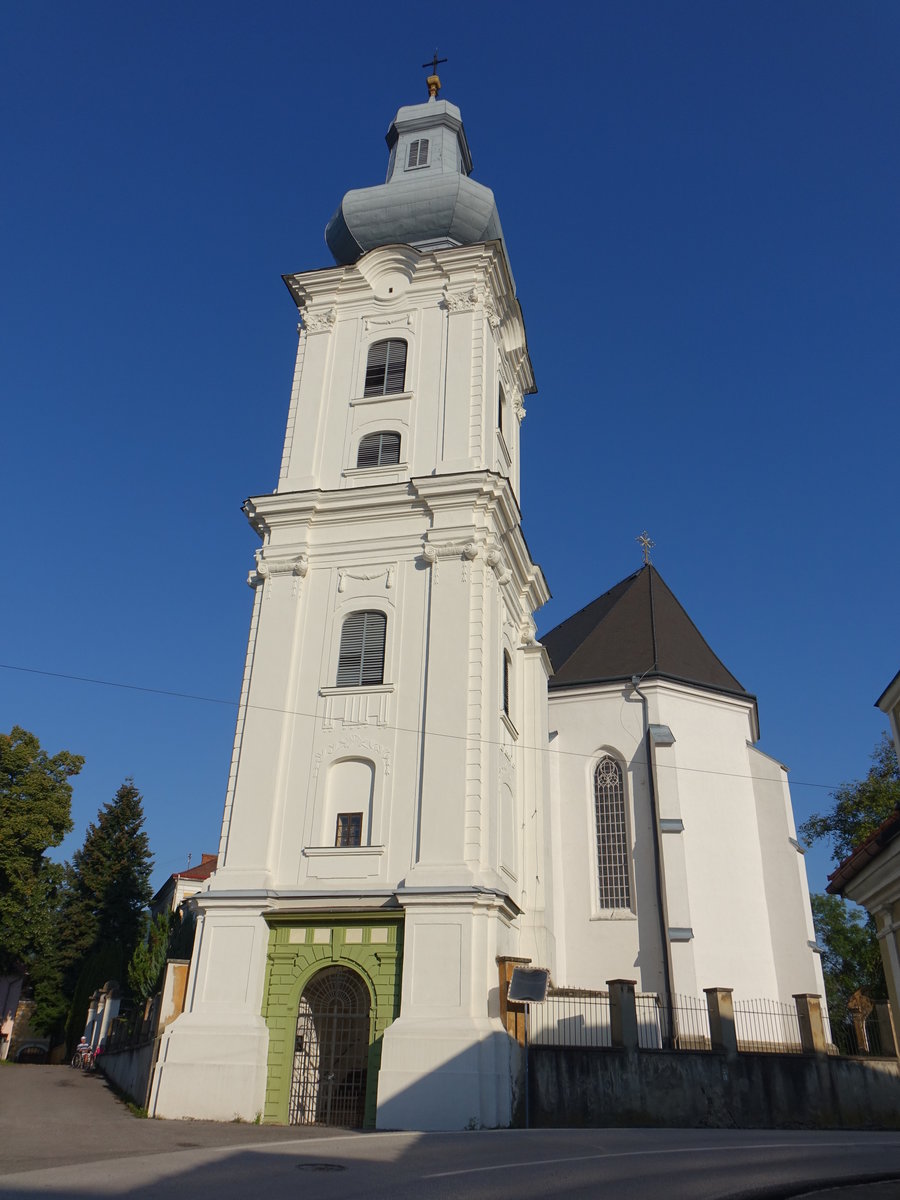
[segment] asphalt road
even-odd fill
[[[627,1129],[502,1131],[441,1134],[361,1133],[204,1122],[149,1121],[133,1117],[97,1076],[85,1076],[66,1067],[14,1066],[0,1067],[0,1197],[133,1197],[139,1200],[256,1200],[344,1200],[353,1196],[369,1200],[537,1198],[556,1196],[650,1200],[718,1200],[757,1197],[761,1200],[803,1196],[820,1200],[900,1200],[900,1133]],[[879,1178],[884,1182],[861,1186],[856,1180]]]

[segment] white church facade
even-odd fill
[[[325,232],[336,266],[285,277],[300,315],[299,344],[280,474],[275,492],[247,500],[244,510],[262,542],[251,577],[254,603],[216,873],[198,900],[200,915],[184,1013],[164,1032],[150,1100],[154,1115],[438,1129],[508,1124],[515,1048],[501,1021],[497,958],[528,958],[560,984],[591,989],[625,977],[660,998],[725,985],[739,996],[781,999],[824,990],[784,768],[757,750],[757,703],[714,655],[657,572],[649,564],[538,641],[534,616],[550,593],[523,537],[518,501],[520,428],[535,379],[493,193],[470,178],[471,159],[458,108],[438,97],[434,78],[429,102],[401,108],[390,127],[387,183],[348,192]]]

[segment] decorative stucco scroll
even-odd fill
[[[338,592],[343,593],[346,589],[346,580],[367,581],[378,580],[384,577],[386,589],[391,589],[393,585],[396,566],[392,564],[373,572],[369,573],[351,571],[347,569],[338,569]]]
[[[374,329],[378,330],[396,327],[403,327],[413,330],[415,326],[415,312],[407,312],[379,317],[367,316],[363,318],[363,330],[367,333]]]
[[[391,752],[383,746],[369,739],[357,734],[350,734],[322,749],[316,754],[314,762],[314,778],[318,776],[323,761],[329,762],[342,757],[348,752],[358,752],[365,751],[374,758],[380,757],[385,777],[391,774],[392,757]]]
[[[485,561],[493,570],[499,584],[505,584],[511,577],[511,572],[499,547],[495,544],[491,544],[486,548],[485,555]]]

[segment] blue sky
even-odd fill
[[[461,106],[479,180],[495,190],[523,308],[538,386],[522,430],[525,535],[554,592],[538,623],[545,631],[640,565],[636,536],[646,527],[657,543],[653,561],[722,660],[760,700],[762,749],[789,764],[797,820],[828,803],[828,787],[862,774],[885,722],[872,703],[900,666],[896,535],[900,295],[899,6],[887,3],[678,3],[385,5],[29,3],[7,5],[0,59],[3,112],[2,465],[6,508],[6,585],[0,592],[1,661],[29,671],[0,669],[0,729],[23,724],[52,752],[65,747],[88,759],[75,787],[68,855],[127,774],[142,790],[156,863],[154,884],[217,843],[252,596],[244,582],[256,543],[239,505],[275,485],[296,343],[296,312],[279,275],[329,264],[322,230],[345,190],[384,179],[386,129],[397,107],[425,97],[423,62],[439,46],[445,97]],[[53,672],[211,698],[216,703],[56,678]],[[808,857],[812,888],[823,887],[828,854]]]

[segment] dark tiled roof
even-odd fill
[[[713,652],[654,567],[646,565],[541,638],[548,653],[554,671],[549,687],[554,689],[627,679],[633,676],[669,678],[713,690],[753,698]]]
[[[888,816],[867,838],[856,847],[848,857],[841,862],[834,872],[828,876],[829,882],[825,890],[832,894],[843,895],[844,889],[862,870],[874,858],[892,841],[900,834],[900,811],[895,811]]]

